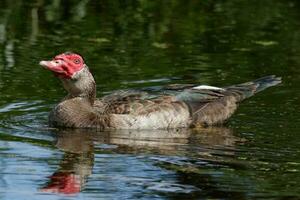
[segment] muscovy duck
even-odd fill
[[[62,82],[68,94],[50,113],[49,118],[49,124],[53,127],[84,128],[96,128],[101,130],[110,129],[161,129],[205,126],[209,126],[223,123],[233,114],[237,107],[239,102],[267,88],[281,83],[281,78],[273,75],[264,77],[253,81],[222,88],[212,86],[189,84],[175,84],[164,86],[159,89],[125,90],[115,92],[100,99],[96,99],[96,88],[94,79],[82,57],[78,54],[68,52],[57,55],[51,61],[41,61],[40,65],[54,73]]]

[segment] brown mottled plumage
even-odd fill
[[[100,99],[96,99],[96,90],[94,78],[80,55],[72,53],[65,53],[57,56],[51,61],[41,61],[40,64],[52,72],[62,80],[64,88],[68,91],[68,95],[52,110],[49,117],[50,125],[56,127],[85,128],[96,128],[101,130],[108,129],[162,129],[183,127],[204,126],[224,123],[236,110],[238,103],[260,91],[280,83],[282,78],[271,76],[264,77],[250,82],[223,88],[208,86],[203,85],[199,86],[191,84],[175,84],[166,86],[159,89],[150,88],[141,90],[126,90],[115,92]]]

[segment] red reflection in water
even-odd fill
[[[73,194],[75,194],[80,192],[81,188],[80,176],[73,173],[67,172],[58,172],[49,177],[50,179],[49,183],[44,187],[43,188],[42,187],[40,191],[45,192],[54,193]]]

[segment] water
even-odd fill
[[[299,144],[300,116],[299,111],[300,57],[299,2],[291,0],[218,1],[212,0],[200,2],[191,0],[157,1],[144,0],[134,1],[80,1],[2,0],[0,4],[0,185],[0,199],[189,199],[300,199],[300,155]],[[47,116],[52,107],[66,94],[60,84],[52,74],[38,66],[37,62],[68,50],[81,53],[90,67],[97,82],[97,95],[101,96],[120,88],[137,88],[175,83],[195,83],[222,86],[243,82],[271,74],[282,76],[283,84],[265,91],[242,103],[237,112],[225,126],[200,130],[132,131],[99,132],[83,130],[66,131],[50,129],[47,125]]]

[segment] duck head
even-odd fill
[[[79,73],[85,66],[85,64],[83,58],[79,55],[74,53],[68,52],[57,55],[52,60],[48,61],[40,61],[40,65],[47,69],[51,71],[57,76],[61,78],[70,79],[77,73]]]
[[[52,71],[63,83],[64,88],[68,91],[70,97],[88,97],[91,99],[95,99],[95,82],[93,77],[84,61],[84,59],[78,54],[70,52],[66,52],[55,56],[52,60],[44,61],[40,61],[40,65],[46,69]]]

